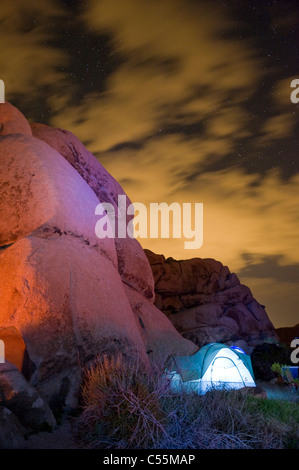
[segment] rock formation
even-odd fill
[[[221,342],[238,344],[250,353],[253,347],[270,339],[277,340],[275,330],[264,308],[254,298],[249,288],[241,284],[236,274],[230,272],[228,268],[218,261],[211,259],[203,259],[197,258],[186,260],[177,261],[172,258],[165,259],[164,255],[158,255],[148,250],[144,250],[151,265],[155,282],[155,290],[156,294],[155,305],[164,312],[179,332],[186,338],[190,339],[200,347],[210,342]]]
[[[126,195],[121,187],[74,135],[67,131],[36,124],[32,125],[32,131],[25,117],[9,103],[0,104],[0,304],[0,335],[6,346],[7,357],[35,390],[53,408],[58,404],[72,408],[76,406],[82,375],[82,367],[100,353],[127,346],[137,351],[148,368],[148,354],[167,356],[174,354],[192,354],[198,349],[195,344],[181,336],[162,312],[154,306],[154,281],[149,263],[139,243],[130,237],[117,239],[97,237],[95,231],[97,219],[95,209],[100,203],[109,202],[116,206],[118,195]],[[9,408],[9,403],[0,400],[0,405]],[[13,343],[17,346],[14,353]]]
[[[137,240],[128,237],[118,238],[97,237],[95,230],[97,221],[96,206],[109,202],[118,211],[118,196],[126,196],[126,207],[131,203],[119,184],[71,132],[38,124],[29,125],[25,117],[9,103],[2,103],[0,109],[0,339],[4,342],[6,364],[0,364],[0,446],[4,448],[12,433],[41,429],[44,425],[55,426],[53,411],[60,407],[73,408],[77,406],[83,367],[100,354],[121,349],[132,348],[137,351],[145,367],[150,367],[150,357],[194,354],[203,342],[216,341],[244,340],[250,345],[273,333],[273,328],[263,308],[256,302],[248,288],[240,285],[238,278],[219,262],[212,260],[192,260],[176,262],[143,250]],[[23,440],[16,437],[11,446],[18,447]],[[129,219],[124,208],[120,216],[128,223]]]

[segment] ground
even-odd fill
[[[42,432],[29,436],[26,442],[26,449],[74,449],[83,448],[84,444],[76,440],[72,434],[72,418],[65,417],[62,421],[58,428],[51,432]],[[269,382],[257,382],[257,385],[266,391],[268,398],[289,400],[294,398],[294,394],[288,386],[273,384]]]
[[[77,449],[81,447],[80,443],[75,440],[72,434],[72,424],[70,418],[64,418],[59,426],[54,431],[50,432],[42,432],[29,436],[26,442],[25,449]]]

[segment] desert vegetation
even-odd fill
[[[288,369],[288,365],[286,364],[283,365],[278,363],[273,363],[271,367],[271,369],[282,381],[295,389],[299,391],[299,379],[293,377],[291,372]]]
[[[241,390],[230,391],[226,390],[213,390],[202,396],[191,394],[172,392],[168,382],[163,373],[164,367],[154,364],[151,373],[135,356],[119,354],[111,357],[104,355],[85,371],[85,379],[82,389],[81,412],[76,425],[77,436],[90,448],[127,448],[136,449],[140,448],[169,449],[266,449],[299,448],[299,408],[297,401],[284,401],[257,397]]]

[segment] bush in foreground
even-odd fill
[[[147,371],[143,364],[139,364],[138,358],[132,357],[128,359],[125,355],[119,354],[109,358],[106,354],[87,370],[82,391],[83,411],[80,417],[81,434],[87,432],[86,436],[92,446],[100,447],[131,448],[145,448],[154,446],[165,432],[166,415],[162,407],[162,398],[167,393],[168,385],[161,375],[155,374]]]
[[[198,449],[263,449],[297,447],[299,439],[299,418],[298,405],[291,403],[252,397],[240,391],[214,390],[203,396],[192,394],[176,394],[171,391],[169,385],[162,372],[165,368],[154,366],[152,372],[146,371],[144,366],[134,357],[120,354],[110,357],[104,355],[90,368],[86,372],[82,393],[82,412],[78,420],[78,434],[88,447],[103,448],[111,448]]]

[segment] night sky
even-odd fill
[[[205,257],[218,259],[238,275],[241,281],[250,287],[258,301],[264,305],[275,327],[291,326],[299,322],[299,251],[298,247],[299,223],[299,171],[298,144],[299,114],[298,105],[291,102],[291,80],[299,77],[299,1],[291,1],[107,0],[70,1],[46,0],[0,0],[1,77],[6,83],[6,99],[19,108],[29,120],[67,129],[74,133],[122,185],[132,201],[147,204],[151,202],[202,202],[204,206],[204,244],[199,250],[184,250],[184,240],[139,240],[144,247],[177,259]]]

